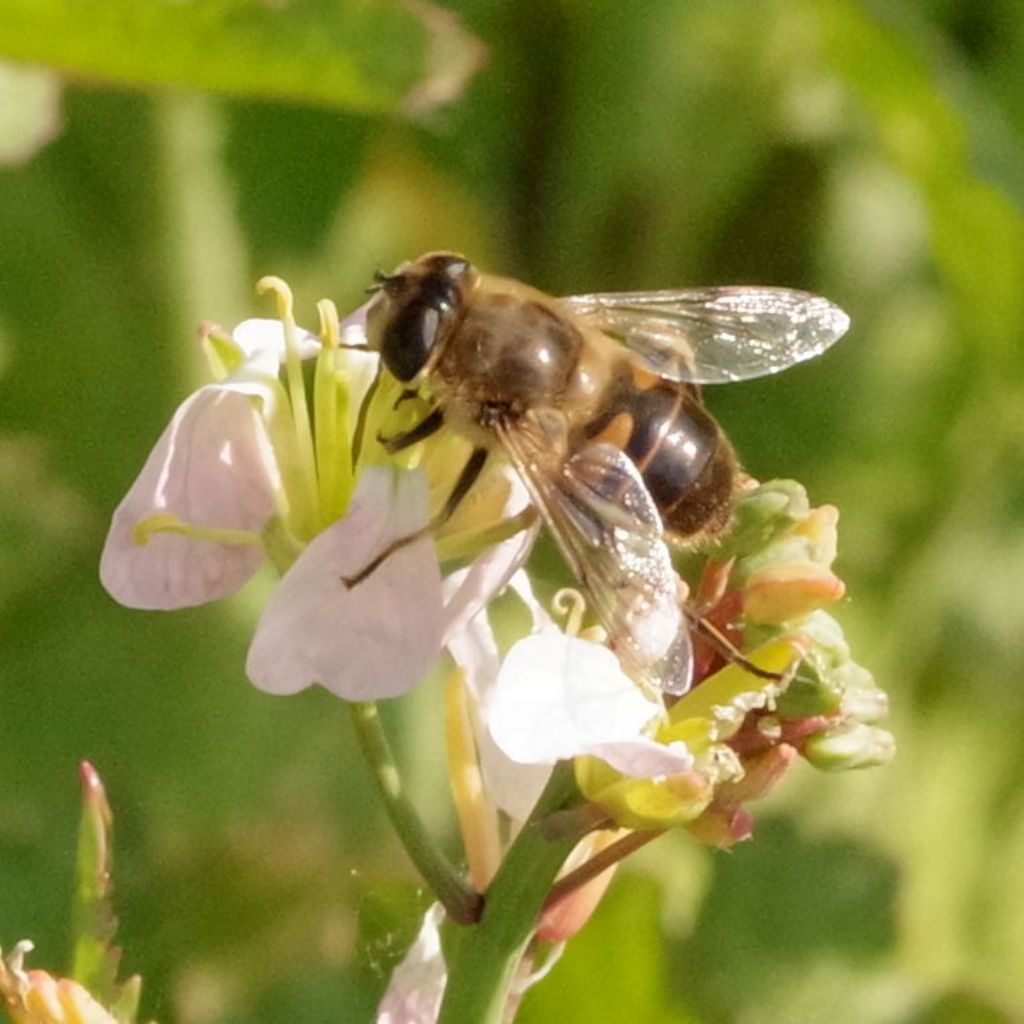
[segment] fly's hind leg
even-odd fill
[[[370,576],[386,559],[399,550],[433,533],[451,518],[457,508],[480,476],[486,462],[488,451],[484,448],[476,448],[466,461],[453,488],[441,510],[427,525],[412,533],[395,539],[388,545],[354,576],[342,578],[343,583],[350,589],[356,586]]]
[[[704,616],[684,606],[683,611],[693,628],[703,639],[729,662],[739,665],[743,670],[760,678],[780,682],[786,678],[786,674],[763,669],[752,662],[716,627]]]

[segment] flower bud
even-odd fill
[[[824,606],[838,601],[845,593],[844,583],[828,569],[811,561],[803,561],[771,565],[752,573],[748,578],[743,590],[743,612],[751,623],[779,625],[801,619]]]
[[[799,755],[795,747],[785,743],[781,743],[743,760],[744,774],[742,778],[724,785],[720,788],[719,797],[724,802],[739,804],[763,798],[776,786]]]
[[[32,949],[32,944],[26,941],[17,944],[11,954],[0,963],[0,998],[13,1024],[117,1024],[116,1018],[90,995],[77,981],[65,978],[57,979],[43,970],[23,971],[23,956]]]
[[[853,661],[847,661],[836,668],[834,675],[842,687],[842,710],[844,717],[870,724],[874,724],[887,716],[889,708],[888,695],[878,687],[873,676],[869,671]]]
[[[613,864],[586,883],[545,908],[540,916],[535,936],[543,942],[564,942],[576,935],[590,918],[611,882],[617,865]],[[625,834],[617,830],[608,830],[593,833],[578,844],[563,869],[563,873],[570,871],[615,842]]]
[[[753,832],[753,818],[744,808],[737,806],[720,806],[716,804],[688,826],[689,831],[702,843],[720,849],[727,849],[739,842],[750,838]]]
[[[576,758],[575,767],[577,783],[581,791],[588,799],[597,804],[621,827],[640,830],[664,829],[689,822],[699,815],[711,801],[713,793],[712,781],[696,770],[655,779],[639,778],[623,775],[603,761],[590,757]]]
[[[830,771],[847,770],[886,764],[894,757],[896,749],[892,734],[880,728],[857,722],[848,722],[811,737],[806,742],[803,752],[808,761],[820,769]]]
[[[723,557],[742,556],[763,549],[777,537],[787,531],[801,518],[807,514],[809,506],[805,489],[799,483],[789,480],[775,480],[759,486],[741,497],[734,508],[732,528],[721,543]]]

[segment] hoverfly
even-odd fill
[[[701,402],[700,385],[742,380],[774,373],[821,353],[847,331],[848,316],[826,299],[800,291],[765,287],[731,287],[597,294],[555,298],[522,283],[480,273],[461,255],[435,251],[378,278],[367,316],[368,340],[394,378],[429,401],[432,411],[413,429],[386,442],[393,453],[447,426],[467,436],[475,446],[440,516],[450,515],[496,452],[510,461],[601,622],[625,670],[646,688],[670,694],[686,692],[691,672],[690,637],[668,544],[713,536],[727,525],[737,489],[738,465],[731,444]]]

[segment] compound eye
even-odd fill
[[[382,357],[388,369],[396,379],[404,383],[410,383],[426,366],[439,335],[443,316],[450,308],[424,299],[418,299],[404,305],[395,315],[384,331],[381,349]]]

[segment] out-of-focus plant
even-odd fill
[[[75,869],[75,890],[71,918],[74,941],[70,973],[62,978],[40,969],[25,969],[25,958],[34,948],[30,940],[19,941],[5,958],[0,959],[0,1002],[13,1024],[135,1024],[142,982],[137,974],[122,983],[117,980],[122,952],[112,944],[117,924],[112,905],[112,814],[100,777],[90,763],[82,762],[79,771],[82,790],[82,812]]]

